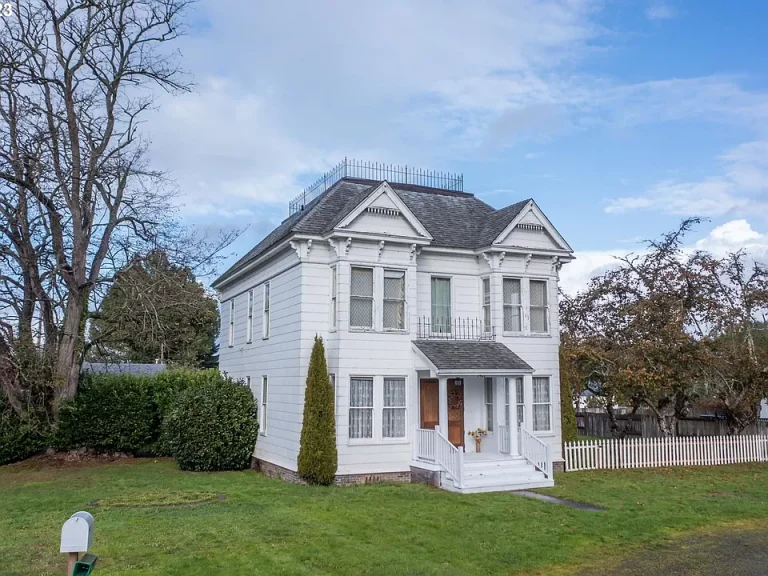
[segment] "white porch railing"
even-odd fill
[[[440,431],[440,427],[436,426],[434,430],[418,429],[416,436],[416,458],[433,462],[440,466],[451,478],[457,488],[461,488],[463,484],[464,462],[464,450],[453,445]]]
[[[523,426],[519,427],[519,436],[520,452],[523,457],[537,468],[544,473],[547,478],[552,478],[552,460],[549,445],[542,441]]]
[[[511,431],[509,426],[501,425],[498,426],[499,442],[499,452],[503,454],[511,454],[511,437],[510,433]]]

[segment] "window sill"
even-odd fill
[[[347,446],[372,446],[395,445],[403,445],[407,444],[411,441],[407,438],[399,438],[376,440],[378,439],[348,439]]]
[[[266,336],[262,337],[262,340],[267,340],[271,337],[269,336]]]
[[[407,329],[403,328],[402,329],[396,328],[384,328],[382,333],[403,334],[408,334],[409,332]]]
[[[549,338],[553,335],[549,332],[545,333],[533,333],[515,332],[503,331],[502,334],[505,337],[518,337],[545,338]]]

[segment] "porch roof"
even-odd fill
[[[524,361],[505,345],[499,342],[448,340],[414,340],[413,344],[417,349],[435,368],[438,374],[453,375],[482,375],[533,372],[533,368]]]

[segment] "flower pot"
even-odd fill
[[[475,438],[476,448],[476,452],[480,454],[481,450],[482,438]]]

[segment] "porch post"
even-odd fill
[[[516,394],[517,390],[516,381],[517,377],[513,376],[509,376],[510,412],[510,455],[519,455],[518,442],[518,427],[519,423],[517,421],[517,403]]]
[[[448,432],[448,405],[447,382],[447,378],[440,376],[439,381],[439,425],[442,432],[447,438]]]

